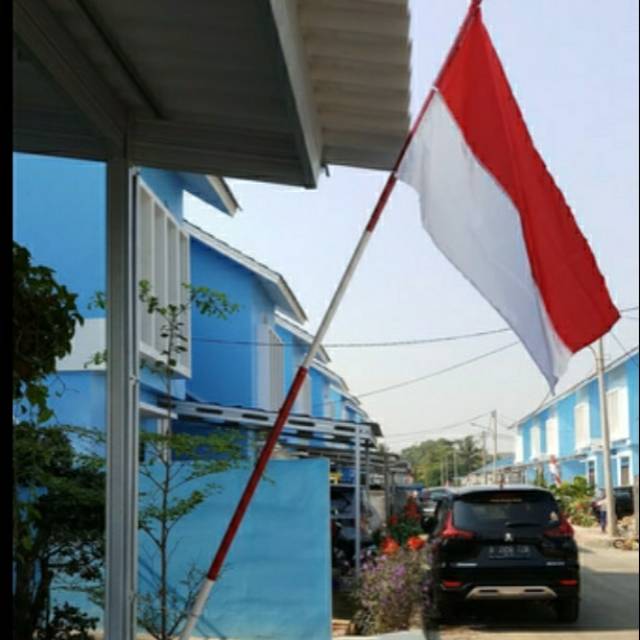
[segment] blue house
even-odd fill
[[[264,431],[266,421],[279,407],[296,368],[313,338],[300,326],[307,317],[283,276],[183,219],[183,193],[190,192],[215,208],[222,215],[233,215],[238,206],[223,179],[141,168],[137,177],[139,279],[148,281],[163,305],[185,301],[184,282],[223,291],[240,309],[226,319],[207,318],[195,312],[186,318],[185,333],[191,338],[175,364],[171,393],[177,412],[174,431],[210,428],[189,412],[206,409],[208,417],[219,415],[219,424],[232,424],[246,433],[249,444]],[[331,604],[329,523],[329,462],[325,458],[274,460],[266,471],[273,483],[262,483],[228,561],[231,568],[221,581],[222,600],[204,612],[200,629],[211,636],[248,638],[260,631],[263,637],[329,639]],[[86,320],[75,334],[73,352],[59,363],[57,377],[51,382],[64,392],[51,401],[58,422],[105,429],[105,365],[89,363],[93,355],[105,349],[105,313],[88,305],[97,291],[105,291],[105,165],[98,163],[16,154],[14,158],[14,239],[29,248],[35,262],[55,269],[57,279],[78,295],[78,306]],[[314,451],[336,447],[354,450],[344,437],[337,444],[328,427],[339,420],[347,430],[360,423],[372,442],[374,435],[366,415],[344,381],[329,368],[329,355],[321,348],[293,413],[309,419],[286,428],[280,446],[298,451],[308,443]],[[179,525],[178,532],[183,542],[177,553],[177,565],[195,563],[205,571],[214,543],[222,534],[246,480],[247,468],[225,473],[218,483],[224,488]],[[140,428],[148,431],[165,429],[164,380],[143,366],[140,373]],[[165,344],[158,318],[142,311],[139,330],[141,361],[157,360]],[[155,576],[153,563],[144,559],[150,548],[142,534],[140,541],[140,590]],[[286,616],[274,603],[287,607]]]
[[[558,396],[516,424],[516,450],[513,471],[519,470],[524,479],[531,482],[541,470],[550,482],[549,461],[554,456],[557,460],[562,480],[570,480],[577,476],[583,476],[593,485],[601,489],[604,485],[602,438],[598,384],[596,376],[592,375]],[[611,466],[614,486],[630,486],[638,472],[638,348],[631,352],[609,363],[605,370],[605,383],[610,432]]]

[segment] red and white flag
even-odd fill
[[[561,481],[560,472],[558,462],[556,457],[552,454],[549,458],[549,471],[551,475],[556,486],[561,486]]]
[[[479,6],[474,2],[456,47],[443,68],[398,170],[396,176],[416,189],[420,197],[423,224],[440,250],[480,292],[514,330],[552,388],[565,370],[570,356],[607,332],[619,317],[591,251],[561,193],[534,146],[481,17]]]

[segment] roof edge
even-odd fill
[[[184,220],[184,227],[189,235],[216,251],[276,286],[289,306],[292,317],[297,321],[302,323],[307,320],[304,310],[283,276],[253,258],[212,235],[191,222]]]

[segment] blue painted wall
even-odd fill
[[[574,418],[575,396],[571,396],[561,399],[557,405],[558,427],[559,451],[559,457],[570,455],[575,451],[575,431]]]
[[[203,635],[246,640],[257,638],[279,640],[329,640],[331,636],[331,606],[329,465],[327,460],[315,459],[299,461],[272,461],[265,470],[270,482],[261,483],[229,554],[223,574],[215,585],[198,629]],[[173,584],[177,584],[185,569],[194,562],[204,573],[208,567],[247,480],[249,470],[234,470],[215,478],[221,490],[176,526],[176,539],[180,540],[170,571]],[[150,547],[145,535],[141,534],[141,557],[146,558]],[[147,567],[154,565],[147,560]]]
[[[273,305],[269,303],[262,289],[257,287],[254,274],[231,260],[214,251],[193,237],[191,243],[191,279],[194,286],[205,286],[226,293],[231,303],[240,304],[240,309],[225,320],[203,316],[195,311],[192,315],[192,377],[187,383],[187,390],[204,401],[251,407],[257,399],[255,378],[256,356],[256,347],[245,344],[228,344],[205,341],[209,339],[243,342],[256,341],[255,327],[259,313],[273,314]]]
[[[98,310],[89,311],[86,307],[96,291],[106,289],[106,194],[105,189],[106,169],[103,163],[19,154],[13,154],[13,184],[14,196],[13,217],[14,239],[29,249],[35,263],[47,265],[56,271],[56,279],[78,295],[77,307],[86,318],[103,317],[103,312]]]
[[[576,453],[575,442],[575,427],[574,410],[577,403],[587,401],[589,408],[590,436],[592,440],[603,438],[600,420],[600,405],[597,379],[593,379],[584,384],[569,395],[546,407],[535,415],[522,422],[518,427],[518,432],[523,436],[523,459],[525,463],[531,461],[531,429],[534,424],[541,424],[541,452],[547,451],[546,435],[544,425],[549,416],[557,413],[559,426],[560,456],[569,456]],[[630,444],[625,441],[611,442],[613,483],[620,482],[618,467],[618,457],[630,454],[632,475],[638,474],[639,467],[638,442],[638,354],[634,354],[614,367],[606,373],[605,382],[607,389],[625,386],[627,390],[630,439]],[[584,450],[585,456],[581,460],[561,461],[561,476],[568,481],[576,475],[587,475],[587,457],[596,457],[596,483],[600,488],[604,482],[602,454],[592,446]],[[533,479],[535,472],[527,469],[527,476]]]

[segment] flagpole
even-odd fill
[[[396,173],[434,94],[433,86],[427,96],[417,117],[404,142],[377,202],[332,298],[306,356],[293,380],[262,450],[206,576],[202,583],[179,640],[189,640],[192,632],[200,616],[213,585],[219,576],[221,568],[279,437],[289,416],[292,407],[303,384],[315,356],[366,248],[397,181]],[[447,67],[472,19],[478,11],[482,0],[471,0],[467,13],[450,50],[434,82],[435,86]]]

